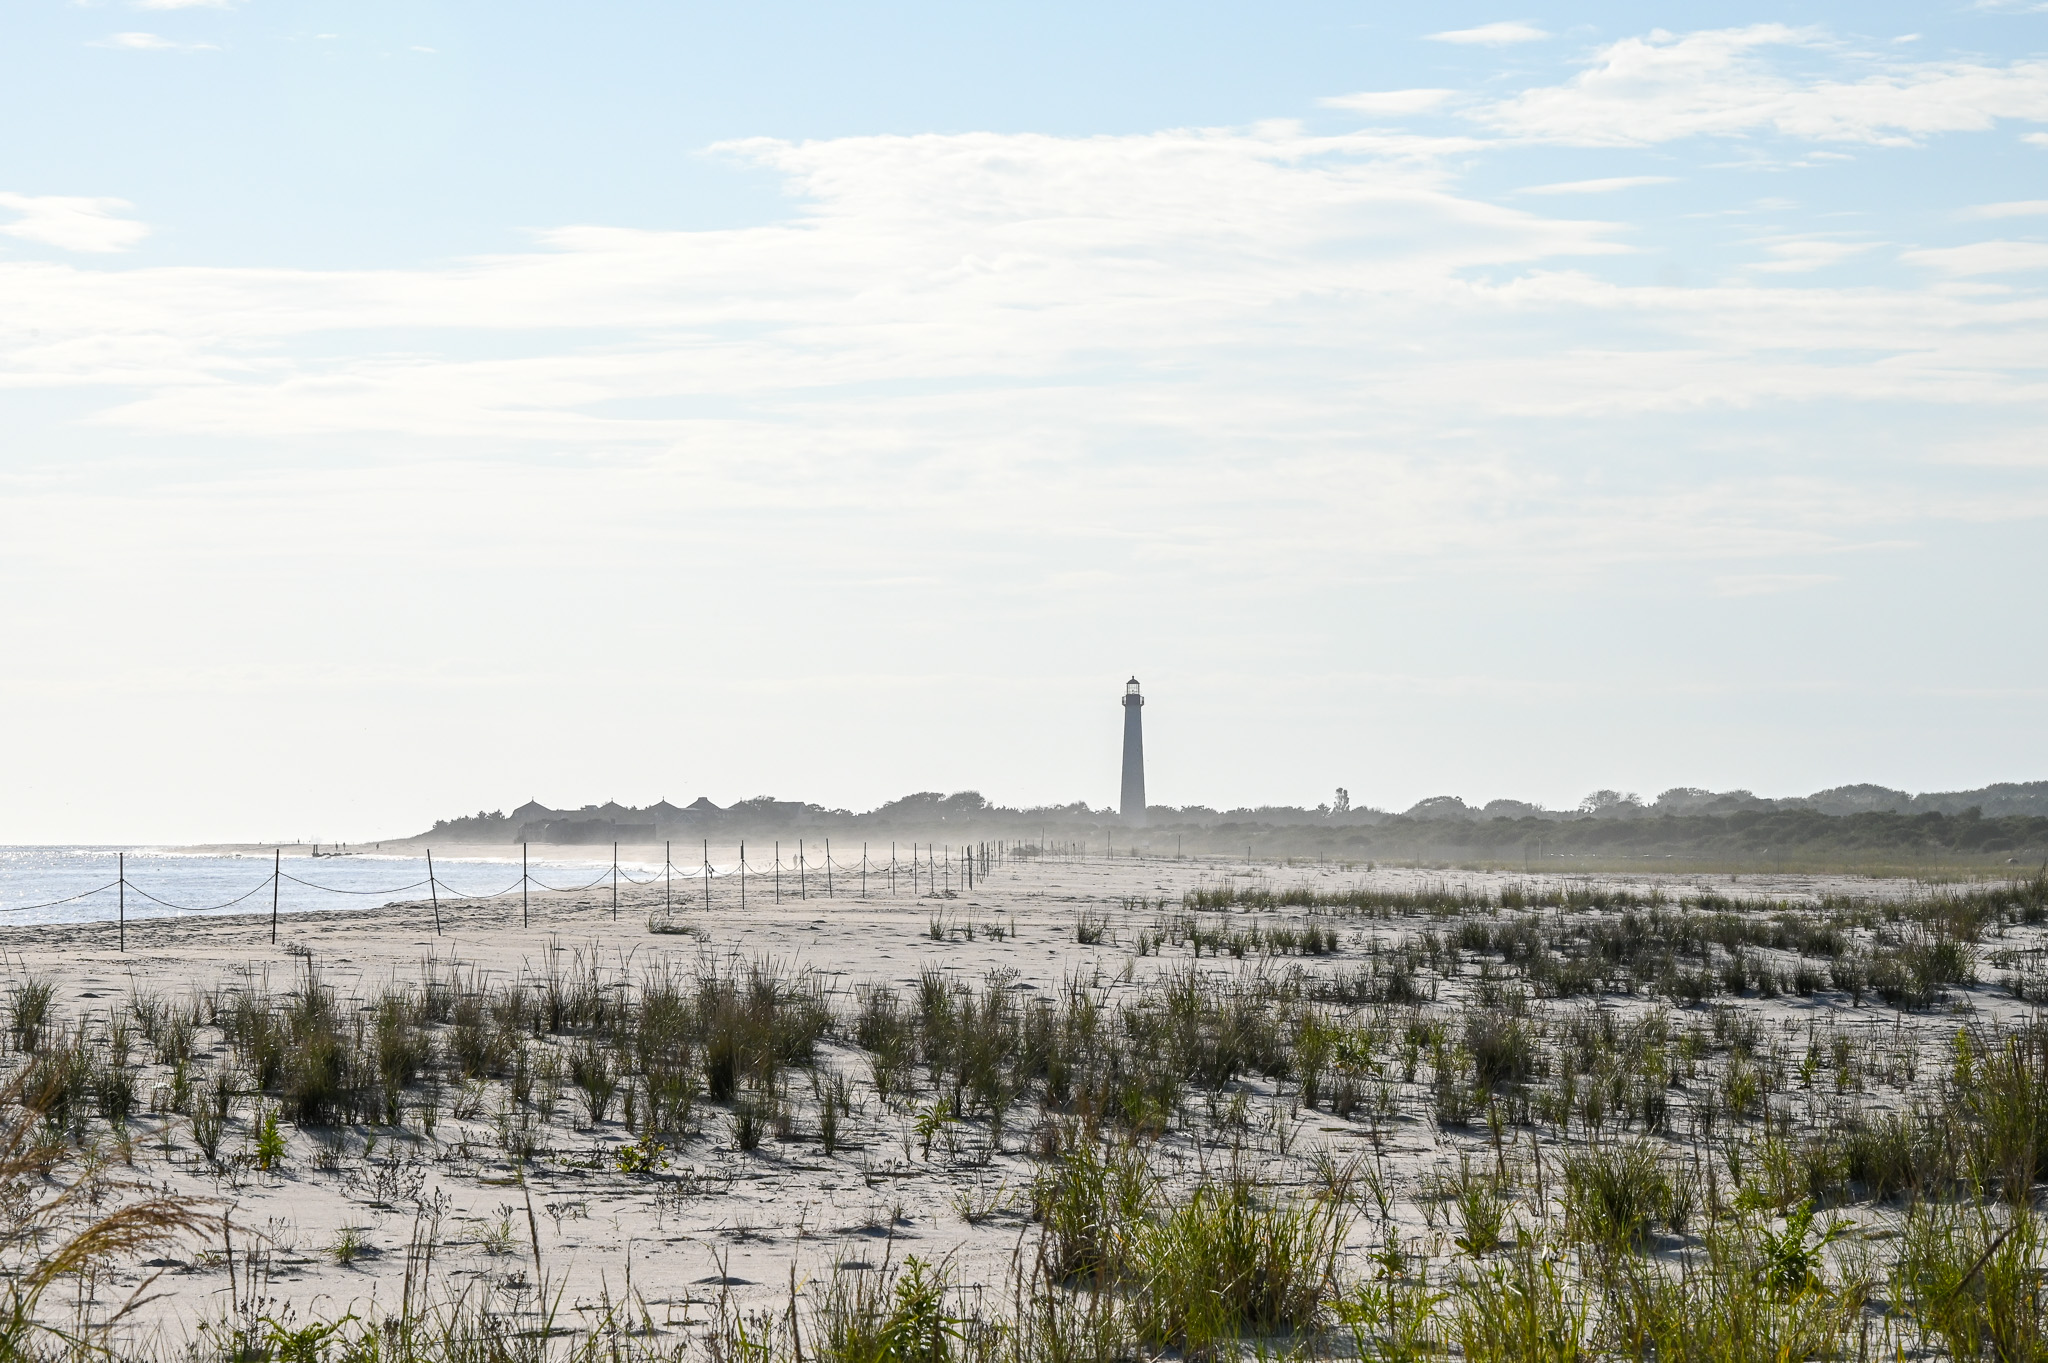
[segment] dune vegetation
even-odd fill
[[[2036,1204],[2048,1166],[2048,1028],[2040,1020],[2048,878],[1898,896],[1773,898],[1584,881],[1474,888],[1211,877],[1179,894],[1125,894],[1063,909],[1050,926],[1090,957],[1032,985],[1015,965],[964,972],[935,955],[908,981],[823,974],[788,957],[712,946],[710,924],[677,910],[650,920],[659,954],[556,943],[536,968],[500,972],[433,956],[373,987],[343,986],[310,952],[174,990],[139,981],[79,1012],[61,1008],[49,976],[17,968],[5,996],[11,1073],[0,1107],[0,1244],[6,1357],[487,1360],[704,1358],[761,1363],[1030,1363],[1244,1353],[1387,1359],[2031,1358],[2048,1355],[2048,1233]],[[970,1266],[930,1233],[913,1241],[885,1214],[863,1253],[790,1260],[787,1284],[698,1291],[680,1317],[629,1276],[573,1310],[535,1212],[535,1191],[568,1176],[653,1208],[719,1196],[704,1171],[712,1158],[850,1169],[882,1198],[903,1178],[945,1186],[958,1237],[997,1246]],[[344,1228],[326,1245],[291,1249],[234,1221],[236,1190],[285,1176],[336,1189],[409,1225],[402,1250]],[[396,1298],[326,1313],[288,1302],[276,1283],[297,1261],[404,1255]],[[1016,918],[938,900],[917,924],[925,943],[1017,947]],[[140,1327],[135,1305],[155,1292],[196,1302],[197,1328]],[[449,1188],[500,1191],[501,1217],[457,1223]]]

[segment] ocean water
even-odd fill
[[[270,854],[206,854],[147,847],[0,846],[0,935],[10,925],[114,921],[124,910],[129,919],[271,911],[273,866]],[[379,905],[428,898],[427,863],[423,857],[372,852],[339,856],[284,856],[275,887],[279,913]],[[443,901],[518,891],[522,868],[515,848],[506,859],[435,857],[432,871]],[[569,889],[610,883],[611,863],[608,851],[604,859],[532,857],[527,865],[536,891]],[[659,877],[661,866],[620,861],[621,885]],[[696,869],[677,867],[677,880]],[[125,894],[121,863],[125,855]]]

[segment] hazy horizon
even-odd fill
[[[1816,791],[1764,793],[1738,788],[1716,792],[1694,787],[1671,787],[1655,792],[1622,791],[1607,787],[1587,793],[1578,800],[1553,806],[1498,792],[1476,795],[1442,791],[1402,806],[1380,806],[1353,801],[1350,815],[1443,817],[1426,807],[1434,801],[1457,798],[1475,815],[1499,803],[1526,806],[1547,817],[1589,812],[1600,805],[1632,805],[1646,812],[1695,812],[1709,798],[1734,797],[1790,804],[1818,796],[1867,787],[1875,783],[1846,783]],[[434,828],[379,829],[322,835],[300,832],[279,836],[225,834],[197,839],[130,839],[91,843],[78,840],[10,845],[26,847],[122,846],[199,847],[240,846],[250,847],[340,845],[363,848],[378,844],[434,839],[441,820],[451,820],[458,825],[476,813],[508,818],[525,803],[502,801],[468,813],[449,811],[436,816]],[[920,791],[906,793],[868,807],[829,805],[802,799],[800,793],[764,794],[712,801],[729,815],[748,802],[787,799],[834,817],[882,814],[891,805],[923,795],[982,795],[990,817],[1047,815],[1073,811],[1077,805],[1088,805],[1085,816],[1120,823],[1114,804],[1079,800],[1031,804],[1009,801],[972,787],[959,792]],[[1192,801],[1178,805],[1150,804],[1153,813],[1224,815],[1269,813],[1314,813],[1333,804],[1331,792],[1321,801],[1252,804]],[[629,813],[642,813],[651,806],[608,801],[535,801],[554,813],[568,815],[602,812],[608,804],[619,803]],[[468,842],[453,828],[440,836],[456,846],[511,846],[502,837]],[[1962,796],[1979,794],[1983,787],[1956,791],[1906,791],[1884,788],[1909,797]],[[711,840],[716,844],[754,835],[724,827]],[[543,840],[535,844],[559,848],[599,846],[582,840],[559,842]],[[660,845],[661,837],[622,840],[620,845],[641,848]],[[942,821],[919,825],[932,837],[948,836]],[[2030,793],[2019,802],[2028,808],[2041,802],[2042,796]],[[2048,786],[2048,781],[1991,783],[1991,785]],[[1669,796],[1698,797],[1670,804]],[[917,822],[914,814],[905,814],[906,827]],[[972,837],[955,829],[950,836]],[[680,807],[688,801],[668,801]]]
[[[344,7],[304,0],[40,0],[15,8],[1,68],[0,320],[0,603],[8,741],[0,843],[392,837],[516,795],[641,804],[770,792],[860,810],[915,790],[972,788],[1016,804],[1115,800],[1122,680],[1144,681],[1148,792],[1155,803],[1408,805],[1442,793],[1568,806],[1598,787],[1804,793],[1852,783],[1945,792],[2048,773],[2048,645],[2033,626],[2048,520],[2048,11],[2015,5],[1432,7],[947,7]]]

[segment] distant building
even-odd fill
[[[1120,814],[1126,825],[1141,826],[1145,823],[1147,806],[1145,783],[1141,712],[1144,702],[1138,679],[1134,676],[1128,681],[1122,701],[1125,713]]]

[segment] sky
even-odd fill
[[[974,788],[1005,804],[1115,801],[1123,680],[1141,677],[1154,803],[1406,805],[1437,794],[1571,806],[1590,789],[1740,788],[1781,796],[1862,780],[1918,791],[2048,777],[2048,4],[1491,5],[1334,3],[736,4],[6,0],[0,40],[0,843],[377,838],[481,808],[777,795],[859,810],[913,790]]]

